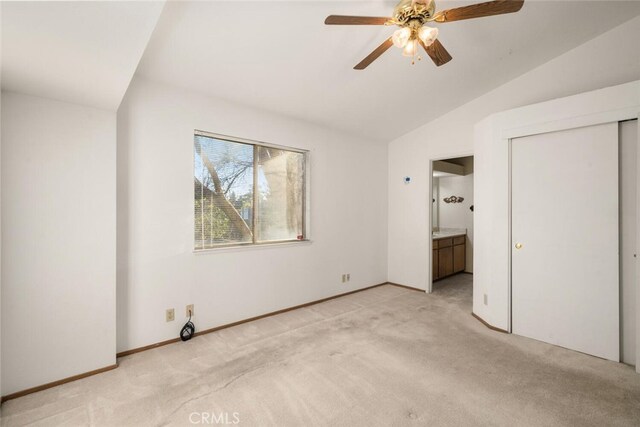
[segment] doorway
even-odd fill
[[[431,161],[431,244],[432,250],[430,276],[430,292],[457,288],[462,293],[468,292],[470,302],[472,294],[473,252],[473,182],[474,160],[473,156],[464,156]]]

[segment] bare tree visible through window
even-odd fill
[[[222,245],[261,243],[280,241],[299,240],[304,238],[305,153],[301,152],[216,138],[196,133],[194,140],[194,181],[195,249],[205,249]]]

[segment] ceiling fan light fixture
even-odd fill
[[[418,32],[418,36],[423,43],[427,47],[431,45],[435,41],[438,36],[439,31],[438,28],[433,27],[429,27],[425,25],[420,28]]]
[[[418,48],[423,48],[437,67],[441,66],[449,62],[453,58],[438,39],[438,28],[431,27],[424,25],[430,23],[444,23],[514,13],[520,11],[524,4],[525,0],[486,0],[482,2],[454,8],[436,11],[435,0],[399,0],[390,17],[384,17],[329,15],[325,20],[325,25],[380,25],[389,26],[393,25],[399,28],[360,62],[353,67],[357,70],[363,70],[394,45],[402,50],[402,55],[413,57],[412,64],[421,59],[417,54]]]
[[[412,39],[407,42],[407,43],[403,49],[402,54],[404,56],[409,57],[413,57],[417,54],[417,50],[418,44],[417,39]]]
[[[399,48],[404,48],[410,40],[412,33],[411,29],[407,27],[403,27],[395,31],[392,36],[392,41],[395,46]]]

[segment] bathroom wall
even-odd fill
[[[442,177],[438,178],[438,192],[437,205],[438,223],[440,228],[463,228],[467,229],[466,266],[465,272],[473,273],[473,212],[469,209],[473,204],[473,174],[462,176]],[[460,203],[447,203],[442,200],[451,196],[457,196],[465,199]]]
[[[432,206],[432,228],[438,228],[439,226],[439,177],[434,177],[432,181],[432,198],[431,202]]]

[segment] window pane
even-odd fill
[[[261,146],[257,146],[257,163],[258,171],[257,182],[258,192],[256,217],[257,241],[294,240],[303,237],[304,181],[304,155],[305,154]]]
[[[233,142],[197,135],[194,139],[194,179],[195,197],[194,202],[195,224],[195,249],[204,249],[217,245],[239,243],[249,243],[253,241],[252,230],[253,206],[253,155],[254,149],[252,145]]]

